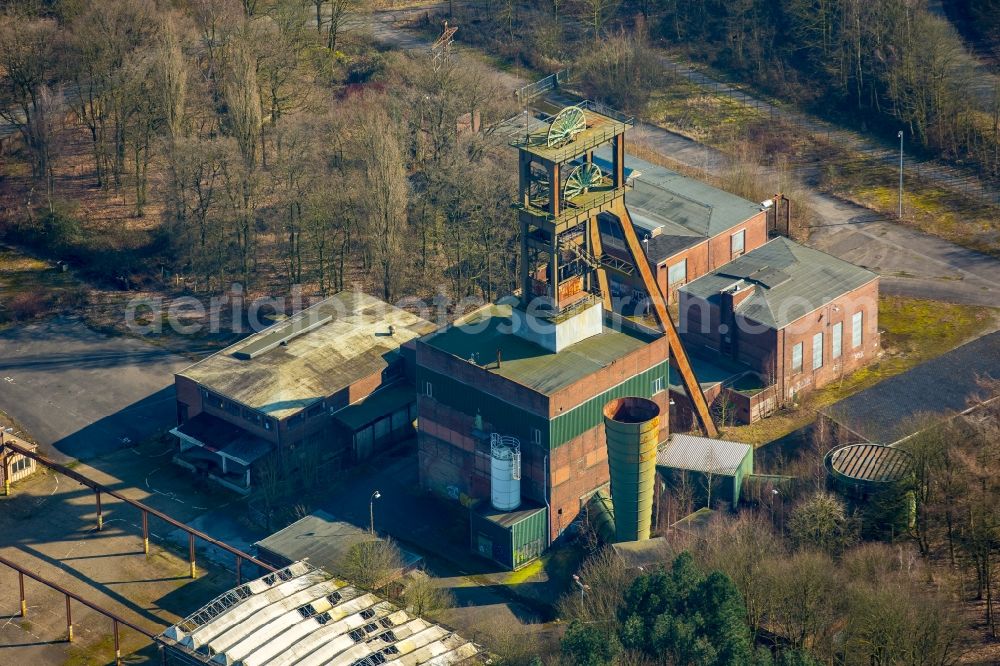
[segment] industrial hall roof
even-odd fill
[[[442,626],[414,616],[377,596],[359,589],[303,562],[299,562],[226,592],[184,620],[168,628],[160,637],[167,649],[181,651],[189,662],[228,666],[318,666],[327,664],[349,666],[415,666],[422,663],[440,666],[485,662],[478,646]]]
[[[988,389],[982,386],[982,380],[1000,380],[1000,330],[981,337],[898,375],[882,381],[872,387],[822,409],[821,414],[869,442],[891,444],[917,432],[927,425],[924,416],[960,413],[990,397]]]
[[[181,371],[179,375],[194,380],[202,386],[242,405],[280,419],[386,368],[398,355],[398,348],[403,344],[435,329],[435,325],[415,315],[360,292],[341,292],[253,335]]]
[[[643,224],[643,218],[663,225],[659,231],[652,234],[648,244],[649,258],[656,263],[701,241],[724,233],[760,213],[760,205],[712,186],[704,182],[641,160],[626,158],[626,163],[639,172],[633,187],[625,196],[626,205],[637,224]]]
[[[285,566],[297,561],[307,561],[312,565],[333,573],[338,573],[352,549],[357,545],[382,540],[367,529],[341,520],[322,510],[317,510],[256,543],[257,552],[265,562],[277,566]],[[422,563],[422,557],[404,549],[400,549],[403,568],[390,574],[394,578]]]
[[[657,453],[657,466],[730,476],[736,475],[745,458],[752,450],[751,445],[735,442],[682,434],[672,434],[667,442]]]
[[[511,332],[512,305],[507,302],[488,305],[455,322],[450,326],[422,339],[421,343],[457,357],[542,394],[550,395],[603,368],[650,343],[654,338],[632,330],[624,323],[618,331],[605,325],[602,332],[571,345],[558,352],[554,352]],[[501,352],[501,362],[497,368],[497,349]]]
[[[649,232],[648,257],[655,264],[681,251],[724,233],[762,212],[761,205],[742,198],[698,180],[649,162],[626,155],[625,163],[628,180],[632,187],[625,192],[625,202],[640,237]],[[606,147],[594,151],[594,161],[604,170],[611,169],[611,150]]]
[[[679,291],[719,305],[720,293],[739,284],[754,286],[754,292],[736,306],[736,312],[745,318],[774,329],[781,329],[833,300],[877,279],[875,273],[817,250],[805,247],[783,237],[778,237],[682,287]]]

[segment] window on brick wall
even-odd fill
[[[841,356],[842,348],[843,322],[838,322],[833,325],[832,334],[832,344],[831,355],[834,360]]]
[[[856,348],[861,346],[863,341],[863,312],[859,311],[852,316],[852,348]]]
[[[669,267],[668,272],[668,283],[670,287],[677,287],[687,282],[687,268],[686,259],[685,259],[674,265]]]
[[[800,342],[793,346],[792,351],[792,371],[797,372],[802,370],[803,354],[803,343]]]
[[[745,248],[745,230],[741,230],[731,235],[731,254],[734,258],[744,254]]]
[[[812,366],[813,370],[817,370],[823,366],[823,348],[824,336],[821,331],[813,336],[812,345]]]

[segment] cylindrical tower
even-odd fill
[[[521,474],[521,458],[519,441],[513,437],[491,433],[491,501],[494,508],[501,511],[512,511],[518,508],[521,502],[520,482]]]
[[[650,399],[636,397],[626,397],[613,400],[606,404],[603,410],[610,472],[612,501],[614,508],[617,542],[649,539],[651,524],[660,411],[659,406]]]

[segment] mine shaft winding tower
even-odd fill
[[[667,336],[671,354],[702,428],[712,438],[718,434],[705,399],[636,234],[626,204],[625,132],[634,126],[634,119],[594,102],[584,102],[567,108],[530,126],[526,113],[523,133],[515,133],[511,145],[519,150],[519,184],[516,206],[519,218],[521,250],[520,297],[522,306],[535,316],[557,320],[596,298],[602,301],[605,310],[613,310],[607,270],[631,277],[637,273],[645,287],[653,314]],[[603,252],[598,217],[614,220],[621,228],[631,260],[626,262]],[[596,157],[594,153],[606,154],[610,147],[610,160]]]

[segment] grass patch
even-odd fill
[[[643,114],[646,119],[665,128],[709,145],[720,146],[749,132],[750,128],[762,121],[766,116],[757,109],[728,97],[711,94],[685,79],[676,77],[653,93]]]
[[[919,166],[904,166],[903,224],[959,245],[994,256],[1000,256],[1000,207],[979,202],[968,194],[940,186],[926,180],[921,175]],[[823,190],[894,219],[898,216],[898,172],[897,168],[846,147],[816,138],[811,149],[812,158],[823,164],[823,168],[817,170],[817,186]]]
[[[951,304],[927,300],[884,295],[880,299],[879,320],[883,353],[880,359],[829,385],[801,396],[798,406],[785,408],[770,417],[753,424],[722,429],[724,438],[760,446],[800,429],[813,421],[818,410],[953,349],[961,344],[994,328],[1000,311],[994,308]]]
[[[58,311],[79,306],[86,299],[84,287],[70,272],[64,272],[53,264],[19,252],[9,247],[0,246],[0,325],[37,318]]]

